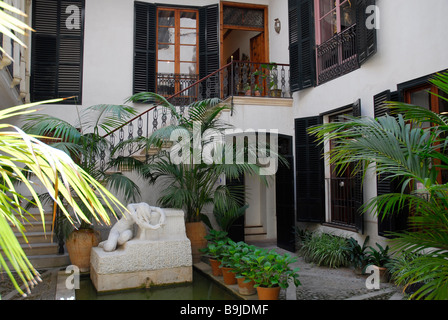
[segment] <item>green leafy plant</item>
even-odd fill
[[[386,267],[391,261],[391,259],[389,253],[390,248],[388,245],[385,247],[382,246],[378,243],[376,243],[377,249],[373,247],[369,247],[369,251],[367,253],[367,258],[368,264],[377,266],[378,267]]]
[[[286,289],[289,285],[290,278],[296,286],[300,286],[298,271],[301,269],[297,268],[291,269],[290,264],[294,263],[297,259],[286,252],[283,256],[273,250],[269,251],[263,249],[257,248],[248,255],[246,256],[246,260],[249,264],[249,269],[241,273],[247,279],[253,280],[255,284],[254,287],[275,287],[279,286]]]
[[[326,266],[332,268],[336,268],[349,265],[349,254],[347,249],[347,239],[345,238],[326,233],[322,233],[318,234],[314,234],[308,239],[304,243],[299,252],[305,259],[306,261],[314,263],[320,266]]]
[[[207,245],[204,249],[199,249],[200,252],[209,258],[217,260],[221,260],[222,257],[227,248],[226,246],[230,240],[227,235],[227,232],[213,229],[211,229],[205,237],[208,241]]]
[[[362,246],[359,244],[357,240],[352,237],[348,239],[347,240],[347,246],[343,248],[346,249],[349,255],[349,259],[352,264],[355,268],[356,269],[362,270],[367,264],[368,258],[367,252],[366,252],[368,248],[367,244],[370,238],[371,237],[367,236],[364,241]]]

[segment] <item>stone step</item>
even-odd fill
[[[71,264],[69,256],[66,252],[65,254],[52,254],[46,255],[28,256],[28,258],[35,269],[39,269],[37,270],[43,269],[58,268],[67,266]]]
[[[50,243],[53,241],[51,231],[46,231],[48,232],[25,232],[25,236],[20,233],[15,233],[16,238],[18,239],[19,243],[24,244],[29,243],[29,244]]]
[[[51,233],[52,227],[52,220],[50,219],[46,219],[44,224],[40,221],[35,221],[31,220],[27,223],[26,221],[22,222],[23,226],[25,228],[24,233],[31,232],[44,232]],[[19,232],[19,229],[15,226],[14,226],[10,223],[11,228],[12,226],[13,231]],[[44,230],[44,226],[45,224],[45,228]]]
[[[253,226],[245,226],[245,235],[260,234],[264,234],[266,233],[263,226],[261,225],[257,225]]]
[[[46,255],[58,254],[58,244],[54,243],[34,243],[32,244],[23,244],[21,245],[27,257],[31,256]]]

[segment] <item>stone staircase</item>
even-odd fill
[[[44,215],[45,223],[45,232],[43,227],[42,218],[37,209],[31,209],[30,212],[33,216],[33,218],[28,216],[26,221],[22,222],[25,228],[25,232],[26,239],[17,229],[15,234],[24,251],[34,268],[41,270],[63,267],[70,264],[70,260],[67,253],[61,254],[58,253],[58,244],[52,240],[52,211],[47,209]]]
[[[261,225],[256,225],[254,226],[245,226],[245,234],[244,236],[246,241],[251,241],[266,240],[267,238],[267,234],[263,226]]]

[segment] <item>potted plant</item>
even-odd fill
[[[249,271],[242,273],[248,278],[252,279],[255,283],[254,287],[257,289],[258,296],[260,300],[276,300],[278,299],[281,288],[287,288],[289,285],[289,281],[291,278],[296,286],[300,285],[298,274],[299,268],[291,269],[290,264],[297,260],[287,253],[282,256],[273,250],[269,251],[261,249],[256,249],[250,256],[250,267]]]
[[[232,270],[235,274],[235,278],[237,279],[238,289],[239,293],[243,295],[252,295],[256,293],[255,283],[252,279],[244,277],[246,273],[249,272],[251,263],[250,258],[251,253],[255,250],[255,246],[246,244],[245,242],[238,242],[236,247],[232,255],[229,257],[232,262]]]
[[[369,236],[367,236],[362,246],[352,237],[349,239],[347,239],[347,245],[345,248],[349,254],[349,258],[354,267],[354,272],[357,274],[363,274],[368,261],[368,257],[366,251],[368,247],[367,243],[369,240]]]
[[[205,236],[205,239],[209,242],[205,248],[200,249],[201,253],[209,258],[209,260],[212,270],[213,275],[218,276],[222,276],[222,271],[219,267],[221,263],[220,259],[225,245],[229,240],[227,236],[227,232],[211,229],[208,235]]]
[[[374,247],[369,247],[367,254],[368,265],[372,265],[379,270],[380,278],[380,282],[387,283],[389,280],[389,274],[387,269],[387,265],[392,261],[389,255],[389,246],[384,247],[377,243],[376,244],[378,249],[372,248]]]
[[[261,70],[257,70],[252,74],[255,76],[261,76],[263,80],[266,79],[266,83],[269,88],[269,90],[271,97],[281,97],[282,93],[282,90],[278,88],[278,77],[277,64],[273,63],[268,63],[270,64],[263,64],[260,66]],[[266,70],[265,73],[263,70]]]
[[[229,240],[223,247],[222,253],[219,259],[221,263],[219,267],[222,269],[223,278],[225,284],[230,285],[236,284],[237,282],[234,271],[235,264],[236,260],[234,255],[239,251],[239,247],[242,243],[236,243],[233,241]]]
[[[98,161],[104,152],[111,149],[110,142],[99,132],[107,133],[124,123],[136,114],[136,109],[123,105],[102,105],[90,106],[79,113],[78,122],[73,124],[48,114],[37,114],[28,116],[23,127],[25,132],[42,137],[50,137],[46,140],[49,145],[66,153],[86,172],[99,181],[107,188],[123,193],[125,202],[135,201],[139,197],[140,193],[138,186],[130,179],[117,170],[113,159],[107,161],[102,165],[98,165]],[[97,246],[100,241],[99,232],[94,230],[92,223],[92,217],[86,203],[79,198],[73,198],[86,213],[87,218],[77,225],[64,215],[59,215],[63,218],[57,221],[70,227],[68,228],[60,225],[56,228],[63,233],[56,235],[60,238],[64,238],[71,262],[79,267],[81,272],[88,272],[90,268],[90,252],[92,247]],[[53,201],[53,199],[44,194],[47,201]]]

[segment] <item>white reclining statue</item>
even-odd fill
[[[129,204],[127,207],[128,211],[123,216],[111,229],[108,239],[100,243],[98,247],[102,247],[104,251],[109,252],[115,251],[118,245],[123,245],[134,237],[133,233],[134,223],[139,227],[137,234],[138,240],[146,240],[146,230],[156,230],[164,226],[166,222],[166,216],[163,209],[151,206],[146,203],[140,203],[138,204]],[[159,220],[157,224],[151,224],[157,217],[159,215]]]

